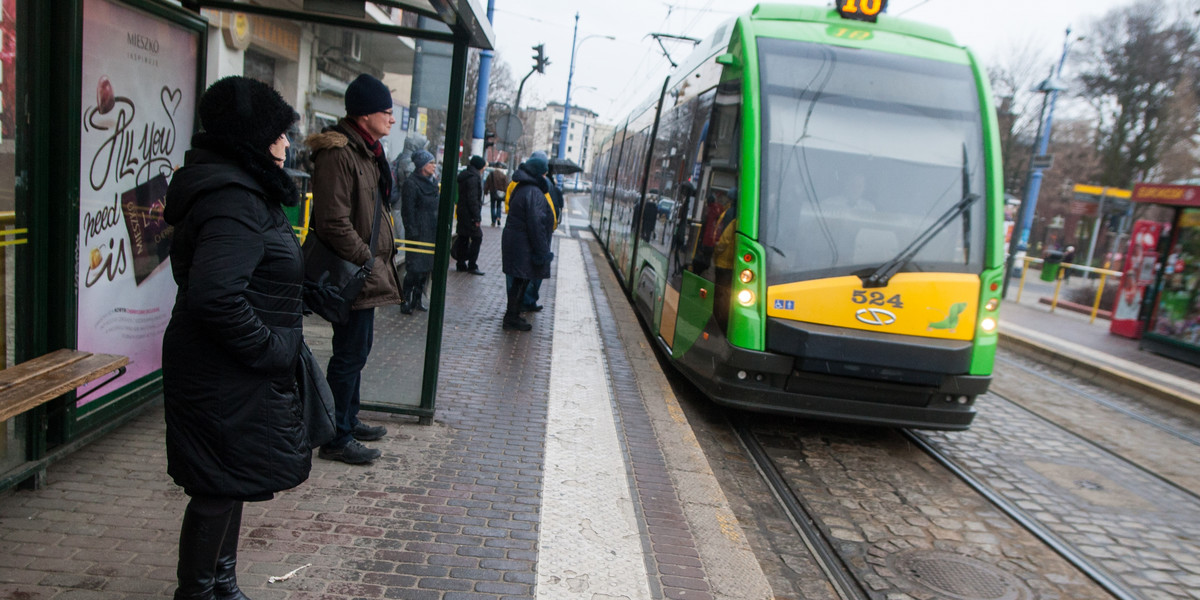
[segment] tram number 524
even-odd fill
[[[885,294],[881,292],[868,292],[864,290],[853,290],[851,300],[854,304],[864,304],[872,306],[879,306],[890,305],[895,308],[899,309],[903,309],[903,304],[900,294],[895,294],[889,298],[885,298]]]
[[[836,6],[838,11],[843,18],[872,22],[876,22],[878,14],[882,12],[886,11],[887,0],[837,0]]]

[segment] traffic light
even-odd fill
[[[532,57],[534,60],[534,69],[540,73],[545,73],[545,67],[550,63],[549,59],[545,56],[544,49],[544,44],[539,44],[532,47],[536,54]]]
[[[484,146],[485,151],[489,147],[495,146],[495,141],[496,133],[493,131],[485,131]]]

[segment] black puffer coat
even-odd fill
[[[548,183],[544,177],[531,174],[523,166],[514,173],[513,180],[518,183],[511,195],[508,218],[502,235],[502,256],[503,272],[515,278],[536,279],[546,279],[550,277],[550,263],[553,257],[551,250],[551,241],[555,227],[555,217],[548,195]]]
[[[184,166],[175,173],[167,194],[165,220],[175,228],[170,257],[178,290],[175,306],[163,340],[163,365],[168,473],[189,495],[208,495],[253,500],[270,499],[271,493],[295,487],[308,478],[312,460],[294,387],[297,357],[303,340],[301,306],[303,271],[301,249],[279,204],[296,201],[295,188],[280,169],[232,151],[192,150],[187,153]]]
[[[457,235],[469,236],[481,230],[481,220],[483,188],[483,181],[480,172],[474,168],[468,167],[457,175],[458,194],[457,213]]]
[[[405,230],[405,240],[424,242],[432,244],[436,242],[439,196],[439,187],[437,181],[414,172],[403,182],[401,190],[401,201],[402,217]],[[405,260],[407,272],[424,273],[431,272],[433,268],[434,255],[421,252],[406,252]],[[420,246],[424,248],[433,248],[428,246]]]

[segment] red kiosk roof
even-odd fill
[[[1188,207],[1200,207],[1200,185],[1153,184],[1149,183],[1139,183],[1134,186],[1131,200],[1135,202],[1150,203],[1173,206]]]

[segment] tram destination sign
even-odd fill
[[[874,23],[880,13],[886,12],[887,6],[887,0],[836,0],[836,8],[838,12],[843,18]]]

